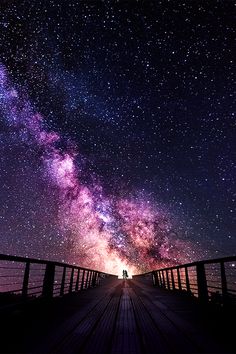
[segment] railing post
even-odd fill
[[[63,269],[62,279],[61,281],[60,296],[63,296],[64,294],[65,279],[66,273],[66,266],[64,266]]]
[[[95,286],[98,286],[99,284],[99,274],[100,273],[96,272],[95,279]]]
[[[99,274],[100,273],[96,272],[95,281],[96,286],[100,285],[99,284],[98,280],[99,278]]]
[[[90,271],[89,274],[88,283],[88,287],[92,286],[91,285],[91,281],[92,271]]]
[[[170,284],[169,279],[168,270],[165,271],[166,275],[167,287],[169,291],[170,289]]]
[[[88,287],[88,283],[89,273],[90,273],[87,269],[86,279],[85,286],[86,290]]]
[[[80,271],[79,267],[78,269],[77,278],[76,280],[75,291],[78,291],[79,285]]]
[[[153,286],[156,286],[155,275],[155,271],[153,271],[152,274],[152,282]]]
[[[165,283],[164,271],[162,269],[161,274],[162,274],[162,278],[163,288],[166,288]]]
[[[96,285],[96,271],[94,271],[92,279],[92,287],[95,287]]]
[[[95,287],[96,285],[96,273],[94,270],[92,280],[92,287]]]
[[[73,289],[73,285],[74,275],[74,267],[72,267],[71,272],[70,282],[69,289],[69,293],[71,293]]]
[[[26,262],[25,267],[24,276],[23,283],[22,292],[22,296],[26,297],[28,293],[28,286],[29,280],[30,266],[30,262]]]
[[[81,283],[80,290],[83,290],[84,288],[84,282],[85,274],[85,270],[83,270],[82,278]]]
[[[188,269],[189,268],[185,267],[185,271],[186,283],[186,288],[189,293],[191,291],[190,286],[189,277],[188,273]]]
[[[208,301],[208,293],[206,277],[204,263],[197,263],[196,267],[197,275],[198,293],[199,300],[203,303],[207,303]]]
[[[179,268],[177,268],[177,274],[178,282],[178,286],[179,290],[182,290],[182,287],[180,273]]]
[[[47,263],[44,277],[42,294],[43,296],[48,298],[53,297],[54,278],[55,270],[55,265],[52,263]]]
[[[95,270],[93,273],[92,280],[92,285],[90,286],[94,287],[95,286],[94,283],[95,285],[94,281],[96,274]]]
[[[159,283],[161,289],[163,286],[162,279],[160,271],[157,271],[157,276],[159,280]]]
[[[161,286],[163,289],[163,282],[162,275],[161,271],[158,271],[158,273],[160,281]]]
[[[99,286],[100,284],[100,274],[101,273],[97,272],[96,279],[96,286]]]
[[[95,285],[95,277],[96,273],[97,272],[93,271],[91,282],[91,287],[94,287]]]
[[[157,285],[159,288],[161,287],[160,280],[157,270],[155,273]]]
[[[99,287],[101,279],[101,274],[99,271],[97,274],[97,284]]]
[[[227,289],[227,282],[225,268],[224,262],[222,262],[220,263],[221,271],[221,282],[222,290],[223,304],[225,305],[227,301],[228,294]]]
[[[173,269],[171,269],[171,275],[172,287],[174,291],[175,289],[175,283],[174,278]]]
[[[153,271],[153,285],[156,286],[161,287],[159,285],[159,281],[157,273],[157,271]]]

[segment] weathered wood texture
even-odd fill
[[[233,315],[218,309],[206,308],[199,305],[197,300],[186,294],[180,294],[153,287],[147,280],[117,280],[112,278],[104,280],[102,287],[67,295],[63,297],[29,303],[22,307],[1,315],[1,332],[0,353],[67,353],[96,354],[187,353],[232,353],[236,352],[235,344],[233,340],[234,330],[229,322],[229,317]]]

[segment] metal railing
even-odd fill
[[[195,262],[156,270],[142,274],[136,275],[136,277],[151,276],[154,286],[174,291],[175,290],[190,294],[198,298],[203,303],[214,303],[222,306],[236,304],[236,256],[222,258]]]
[[[50,298],[67,294],[98,286],[100,283],[101,279],[112,275],[95,270],[84,268],[78,266],[57,262],[21,257],[0,254],[0,301],[5,299],[42,297],[46,298]]]

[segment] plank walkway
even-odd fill
[[[1,325],[0,331],[1,335],[0,348],[0,353],[32,353],[39,354],[43,353],[82,354],[115,354],[198,353],[236,353],[236,347],[233,339],[234,333],[234,326],[230,325],[227,316],[219,311],[205,310],[192,298],[186,295],[171,292],[153,287],[149,282],[140,280],[120,280],[112,278],[105,280],[102,286],[48,301],[35,302],[13,310],[9,313],[1,314]]]

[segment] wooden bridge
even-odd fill
[[[221,259],[202,261],[154,271],[136,276],[127,280],[119,280],[117,276],[62,263],[10,256],[0,254],[0,353],[76,353],[91,354],[192,353],[236,353],[235,332],[236,292],[236,256]]]

